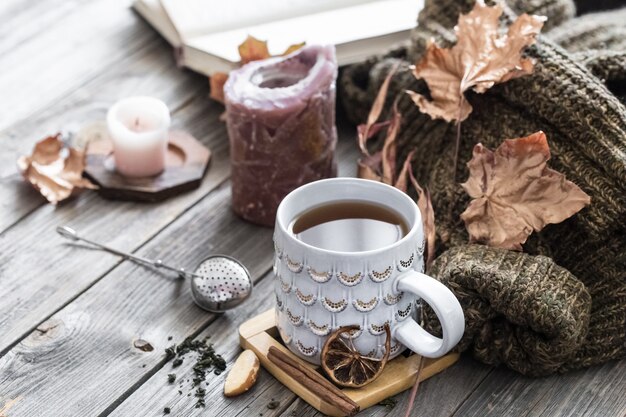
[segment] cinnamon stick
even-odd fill
[[[273,346],[270,346],[268,354],[269,360],[294,379],[301,384],[305,386],[318,396],[327,402],[335,406],[348,416],[353,416],[360,410],[360,406],[343,393],[343,392],[323,377],[318,373],[303,365],[280,350]]]

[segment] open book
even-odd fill
[[[415,26],[417,14],[423,6],[423,0],[196,0],[135,0],[133,7],[170,43],[180,50],[181,64],[193,70],[208,75],[217,72],[228,72],[239,63],[238,46],[250,35],[262,40],[267,40],[272,54],[282,53],[289,45],[304,42],[308,44],[332,44],[336,47],[339,66],[360,61],[370,55],[383,52],[392,45],[407,39],[409,30]]]

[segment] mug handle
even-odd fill
[[[444,285],[432,277],[416,271],[412,270],[399,276],[394,283],[394,291],[399,292],[405,291],[415,294],[424,300],[435,312],[441,324],[443,337],[439,338],[432,335],[425,330],[412,318],[396,325],[393,330],[393,337],[414,352],[424,357],[434,358],[443,356],[459,342],[464,332],[465,321],[463,311],[459,302],[453,293]]]

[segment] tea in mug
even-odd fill
[[[362,252],[387,247],[400,240],[408,233],[408,227],[406,222],[400,214],[388,207],[364,201],[341,201],[315,207],[303,213],[292,222],[290,229],[296,238],[307,244],[326,250],[345,252]]]

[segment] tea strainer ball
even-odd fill
[[[211,312],[220,313],[238,306],[250,296],[253,286],[251,277],[247,269],[237,259],[224,255],[212,255],[201,262],[193,272],[188,272],[182,268],[177,268],[163,263],[160,259],[154,260],[141,257],[115,249],[80,236],[74,229],[64,226],[56,229],[61,236],[73,241],[83,241],[95,247],[139,263],[161,269],[169,270],[175,272],[180,276],[189,279],[194,302],[201,308]]]
[[[197,305],[206,310],[214,312],[221,312],[235,307],[248,298],[252,290],[252,281],[249,273],[245,267],[237,260],[228,256],[222,255],[214,255],[207,258],[197,266],[191,279],[191,286],[193,298]]]

